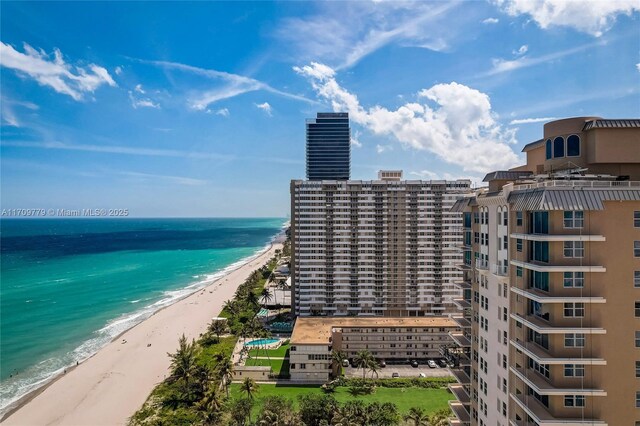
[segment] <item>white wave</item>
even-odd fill
[[[136,311],[114,319],[95,332],[93,337],[84,342],[74,350],[56,358],[51,358],[41,362],[17,375],[3,381],[0,387],[0,416],[4,415],[14,407],[22,397],[36,389],[47,384],[63,373],[68,368],[82,362],[93,355],[119,335],[153,315],[157,311],[171,305],[208,286],[229,273],[256,259],[270,248],[271,244],[267,244],[251,255],[241,259],[214,273],[205,275],[205,278],[180,289],[166,291],[162,293],[163,297],[159,300]],[[141,300],[129,302],[136,303]]]
[[[137,300],[130,301],[129,303],[134,304],[135,304],[141,301],[141,299],[137,299]]]

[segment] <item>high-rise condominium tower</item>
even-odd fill
[[[306,175],[308,180],[348,180],[350,176],[350,130],[348,113],[341,112],[339,113],[317,113],[316,119],[308,119],[306,123]]]
[[[452,371],[460,383],[451,387],[458,400],[450,404],[458,419],[450,421],[455,425],[522,426],[640,425],[640,120],[611,120],[594,117],[583,117],[554,121],[544,125],[544,138],[524,146],[528,164],[508,171],[496,171],[485,176],[490,187],[456,203],[454,211],[463,212],[463,279],[460,285],[466,296],[455,301],[464,311],[464,317],[456,319],[464,331],[462,336],[453,336],[458,346],[449,353],[459,366]]]
[[[380,173],[380,180],[367,181],[341,180],[308,181],[296,180],[291,182],[292,294],[292,308],[297,315],[347,315],[420,316],[441,315],[455,310],[452,299],[461,293],[452,283],[462,278],[462,272],[455,267],[463,259],[458,247],[462,244],[462,214],[449,211],[456,200],[470,189],[470,181],[401,181],[401,171],[390,171]]]

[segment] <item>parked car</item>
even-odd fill
[[[439,363],[440,367],[445,368],[447,367],[447,363],[445,359],[441,359],[437,362]]]
[[[418,362],[416,360],[412,360],[410,365],[412,366],[410,367],[417,368],[419,366]]]
[[[342,366],[344,367],[348,367],[350,366],[349,361],[350,360],[344,359],[342,362]]]
[[[398,378],[400,377],[398,372],[393,372],[391,377],[394,378]]]
[[[427,363],[430,368],[437,368],[438,366],[434,360],[429,360],[428,363]]]
[[[426,376],[426,374],[424,373],[419,373],[418,377],[423,378],[427,377]]]

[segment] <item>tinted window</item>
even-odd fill
[[[546,159],[551,159],[552,157],[552,146],[551,141],[549,138],[546,142]]]
[[[568,137],[567,142],[567,156],[579,156],[580,154],[580,138],[576,135],[572,135]]]
[[[558,137],[554,139],[553,146],[553,153],[554,158],[564,157],[564,140],[562,137]]]

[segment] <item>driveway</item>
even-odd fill
[[[444,377],[451,376],[447,368],[430,368],[426,365],[421,365],[417,368],[414,368],[409,365],[388,365],[384,368],[380,368],[378,371],[378,378],[391,378],[393,373],[397,372],[401,378],[418,377],[419,373],[424,373],[426,377]],[[342,368],[346,377],[362,378],[362,370],[351,367]],[[367,371],[367,377],[371,378],[371,373]]]

